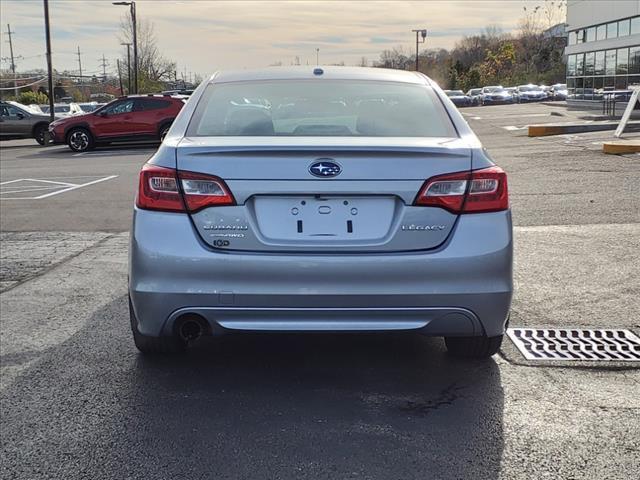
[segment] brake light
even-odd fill
[[[426,181],[416,200],[416,205],[442,207],[454,213],[484,213],[505,210],[509,208],[508,197],[508,191],[506,173],[500,168],[496,166],[470,172],[462,172],[434,177]]]
[[[142,209],[175,212],[189,212],[193,213],[205,207],[214,206],[231,205],[235,204],[233,197],[223,181],[217,177],[190,172],[178,172],[174,169],[147,164],[141,170],[139,178],[139,186],[136,201],[137,207]]]
[[[217,177],[190,172],[178,171],[178,176],[180,180],[183,194],[186,206],[189,212],[195,212],[203,208],[214,206],[234,205],[235,201],[224,181]]]

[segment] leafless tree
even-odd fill
[[[137,23],[138,61],[139,77],[142,76],[142,81],[147,80],[154,82],[169,80],[174,77],[176,68],[176,63],[165,58],[161,53],[158,47],[153,23],[145,19],[141,19],[138,15]],[[126,14],[121,21],[121,31],[119,37],[120,43],[132,43],[132,24],[130,14]],[[126,60],[126,51],[124,57]]]

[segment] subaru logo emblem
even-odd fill
[[[309,172],[313,175],[317,177],[325,178],[334,177],[341,173],[341,167],[336,163],[330,160],[324,159],[325,160],[320,160],[312,164],[309,168]]]

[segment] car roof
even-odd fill
[[[260,69],[253,69],[229,71],[218,71],[209,78],[209,83],[219,83],[264,80],[288,80],[325,78],[335,80],[364,80],[398,82],[417,84],[430,84],[427,77],[417,72],[379,68],[361,67],[321,66],[316,67],[308,66],[296,66],[292,67],[271,67]],[[318,69],[322,70],[321,74],[313,74]]]

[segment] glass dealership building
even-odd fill
[[[565,50],[567,58],[567,86],[570,100],[602,100],[602,90],[624,90],[633,85],[640,85],[640,0],[606,0],[602,1],[584,0],[568,0],[567,5],[567,17],[568,45]]]

